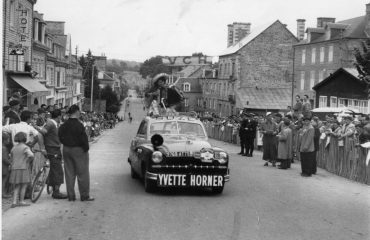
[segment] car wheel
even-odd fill
[[[223,186],[221,187],[216,187],[212,188],[212,193],[217,194],[221,194],[223,191],[224,187]]]

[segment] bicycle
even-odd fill
[[[50,154],[44,154],[45,160],[44,164],[43,165],[36,175],[35,179],[33,180],[31,192],[31,201],[34,203],[39,199],[41,195],[46,183],[47,183],[50,169],[50,163],[49,156],[56,157],[57,157],[57,154],[54,155]],[[49,184],[47,184],[47,193],[50,194],[51,192]],[[32,150],[35,152],[41,152],[43,151],[37,150]]]

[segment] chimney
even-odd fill
[[[367,35],[367,37],[370,37],[370,3],[369,3],[367,4],[366,5],[366,13],[365,20],[366,18],[365,28],[365,32]]]
[[[303,19],[297,19],[297,37],[299,41],[303,40],[304,39],[305,29],[305,21],[307,20]]]
[[[324,28],[326,23],[335,23],[335,18],[325,17],[321,17],[317,18],[317,28]]]

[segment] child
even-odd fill
[[[9,134],[3,132],[2,135],[2,198],[8,198],[12,196],[7,193],[10,170],[11,160],[10,162],[9,150],[8,146],[10,143],[10,138]]]
[[[31,205],[24,201],[25,193],[28,185],[31,181],[30,163],[34,160],[34,155],[29,147],[26,145],[27,137],[26,133],[22,132],[18,132],[15,136],[13,141],[17,143],[11,151],[11,158],[12,162],[11,171],[10,175],[9,182],[15,185],[13,197],[13,204],[10,206],[13,208],[17,206],[27,206]],[[17,203],[19,198],[19,204]]]

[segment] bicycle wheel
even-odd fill
[[[48,169],[46,168],[42,168],[38,173],[35,178],[32,185],[31,198],[31,200],[34,204],[39,198],[40,197],[45,185],[47,177],[48,177]]]

